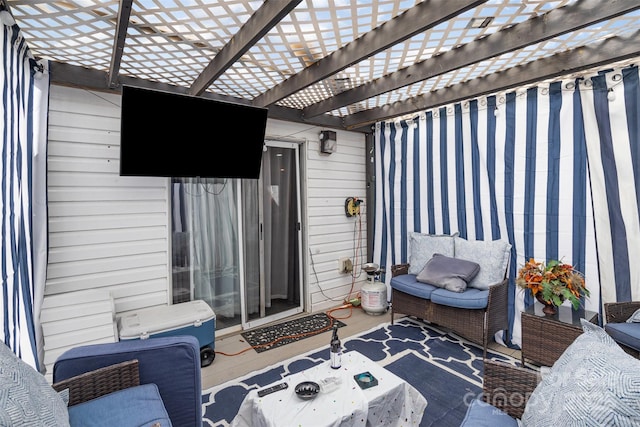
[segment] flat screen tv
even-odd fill
[[[230,103],[199,97],[128,86],[123,86],[121,106],[120,161],[120,176],[200,177],[205,178],[235,178],[258,179],[260,171],[268,110],[263,108]]]

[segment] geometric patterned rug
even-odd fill
[[[445,331],[411,318],[404,318],[396,321],[392,325],[388,322],[352,337],[342,338],[343,352],[356,350],[411,384],[425,397],[427,403],[420,427],[458,427],[464,417],[469,403],[478,396],[482,389],[483,365],[481,347],[454,335],[449,335]],[[203,426],[229,426],[248,392],[279,380],[289,375],[312,367],[329,359],[329,345],[285,361],[278,365],[264,368],[219,385],[203,392]],[[487,358],[519,366],[519,360],[488,349]]]

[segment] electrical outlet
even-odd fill
[[[349,273],[353,271],[353,266],[352,262],[350,258],[342,258],[340,259],[339,260],[339,272],[342,273]]]

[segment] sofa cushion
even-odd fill
[[[479,399],[474,399],[471,402],[467,410],[465,417],[459,427],[518,427],[518,421],[499,409]]]
[[[70,427],[80,426],[85,427],[152,427],[158,425],[162,427],[167,427],[172,425],[157,388],[156,384],[146,384],[117,391],[77,405],[71,406],[69,410]]]
[[[505,240],[483,241],[472,241],[456,236],[454,240],[455,257],[478,263],[480,266],[480,271],[468,284],[469,287],[480,289],[487,289],[491,286],[501,283],[505,277],[509,263],[510,258],[511,244]]]
[[[430,299],[432,292],[438,288],[429,284],[418,282],[416,276],[412,274],[405,274],[396,276],[391,279],[390,284],[392,288],[410,295],[426,299]]]
[[[605,325],[605,331],[616,341],[634,349],[640,351],[640,323],[628,323],[624,322],[622,323],[609,323]]]
[[[521,420],[524,427],[547,426],[640,426],[640,361],[625,353],[603,329],[596,325],[582,319],[583,333],[566,349],[535,389],[527,403]]]
[[[466,309],[482,309],[487,307],[488,303],[489,291],[475,288],[468,288],[463,292],[454,292],[444,289],[436,289],[431,294],[431,300],[433,303]]]
[[[431,284],[440,288],[444,288],[453,292],[463,292],[466,288],[468,282],[478,274],[480,267],[477,263],[458,258],[449,257],[441,254],[434,254],[416,278],[420,282]]]
[[[45,426],[60,427],[69,426],[67,407],[61,395],[56,392],[46,380],[44,376],[15,355],[4,343],[0,341],[0,426]]]
[[[424,234],[417,232],[409,232],[409,248],[410,252],[408,273],[416,275],[423,269],[428,260],[432,258],[435,253],[439,253],[443,255],[453,257],[454,255],[454,243],[453,239],[458,233],[451,235],[434,235]]]

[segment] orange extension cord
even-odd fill
[[[235,353],[228,353],[219,351],[215,351],[216,354],[220,354],[226,356],[234,356],[239,355],[253,349],[269,346],[285,339],[297,338],[319,334],[333,328],[334,320],[344,320],[352,316],[353,304],[348,303],[341,306],[328,310],[326,313],[331,320],[329,325],[321,329],[299,334],[284,336],[272,341],[271,342],[245,348],[245,349]],[[335,317],[332,313],[339,310],[343,310],[344,309],[349,309],[349,315],[342,317]]]

